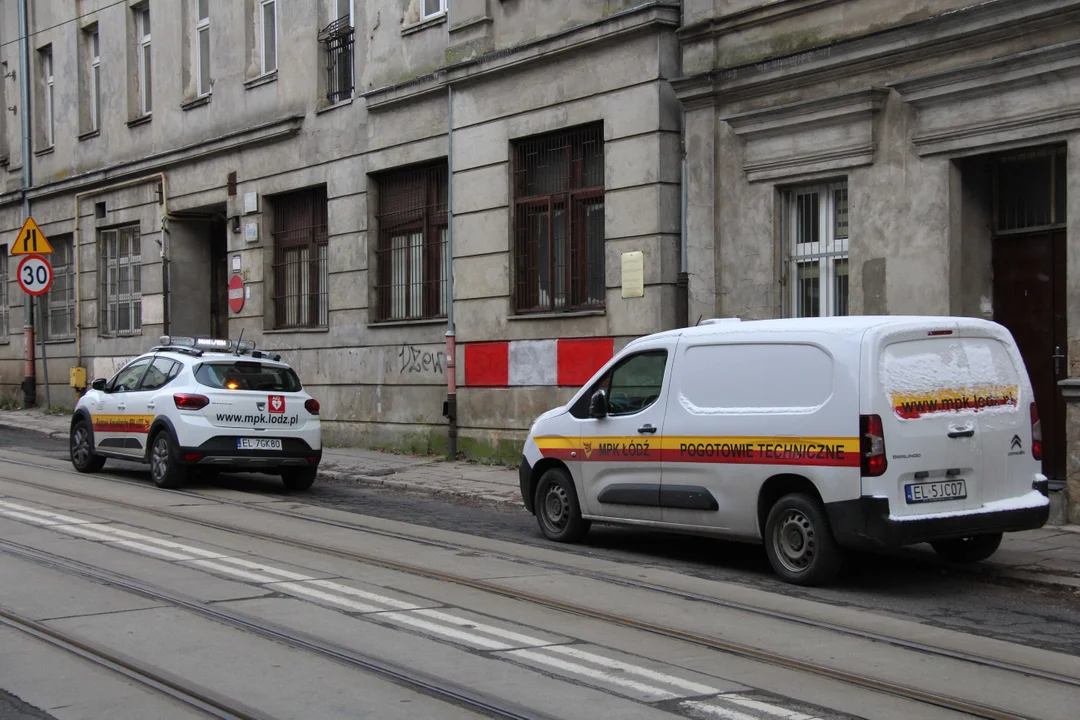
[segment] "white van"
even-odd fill
[[[928,541],[945,558],[968,563],[985,559],[997,549],[1003,532],[1042,527],[1048,519],[1047,479],[1041,474],[1041,433],[1030,381],[1010,332],[996,323],[966,318],[888,316],[759,321],[722,320],[636,339],[614,356],[566,406],[543,413],[530,429],[520,468],[521,496],[548,539],[575,542],[597,521],[707,534],[764,543],[772,566],[783,579],[798,584],[826,583],[840,569],[843,547],[898,546]]]

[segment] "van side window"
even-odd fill
[[[613,416],[634,414],[641,411],[655,403],[661,392],[668,352],[661,350],[648,352],[630,357],[614,368],[605,383],[608,396],[609,414]]]

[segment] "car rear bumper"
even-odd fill
[[[836,541],[845,546],[899,546],[985,534],[1020,531],[1040,528],[1048,521],[1049,506],[1040,492],[1034,491],[1030,503],[1017,502],[1015,506],[1004,509],[952,514],[942,513],[920,517],[901,519],[891,515],[887,498],[865,496],[857,499],[825,504]]]
[[[322,449],[313,449],[304,440],[297,438],[266,438],[282,440],[282,451],[254,450],[237,450],[235,437],[215,437],[197,447],[189,448],[180,448],[177,454],[180,462],[186,465],[201,467],[249,469],[254,471],[290,467],[317,467],[321,460]]]

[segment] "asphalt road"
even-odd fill
[[[828,588],[802,589],[782,583],[774,576],[760,547],[711,539],[595,525],[580,546],[557,545],[542,538],[534,518],[522,509],[444,501],[383,489],[372,489],[320,481],[309,492],[291,496],[295,500],[358,513],[525,544],[551,547],[569,553],[593,556],[636,565],[668,569],[703,578],[737,583],[794,597],[802,597],[841,606],[863,609],[952,629],[1080,656],[1080,593],[957,573],[937,563],[930,552],[906,551],[890,555],[856,555],[839,583]],[[52,457],[66,457],[66,444],[31,432],[0,430],[0,445]],[[201,484],[263,494],[285,495],[279,479],[260,475],[225,476]],[[106,467],[109,473],[149,482],[147,471],[139,466],[113,462]]]

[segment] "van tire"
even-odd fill
[[[796,493],[783,496],[771,508],[767,519],[764,536],[766,552],[774,571],[785,581],[796,585],[811,586],[826,584],[837,576],[843,565],[843,552],[834,539],[822,503],[815,498],[805,494]]]
[[[572,479],[566,470],[560,467],[554,467],[543,473],[538,484],[534,501],[538,523],[545,537],[553,541],[565,543],[574,543],[580,540],[589,530],[591,523],[581,517],[580,507]]]
[[[307,467],[301,468],[286,468],[282,470],[282,479],[286,487],[291,491],[302,491],[310,489],[316,479],[317,473],[317,468]]]
[[[973,563],[985,560],[994,554],[1000,545],[1002,538],[1002,533],[992,533],[969,537],[952,539],[933,542],[930,544],[936,552],[947,560],[958,563]]]

